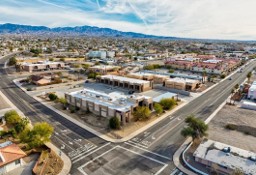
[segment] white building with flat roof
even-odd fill
[[[211,140],[207,140],[202,142],[194,153],[195,160],[207,166],[208,167],[213,168],[220,173],[225,174],[231,174],[233,173],[235,169],[239,169],[245,174],[251,175],[255,175],[256,173],[256,153],[255,153],[248,151],[235,147],[225,144]]]
[[[248,98],[253,100],[256,99],[256,81],[254,81],[248,91]]]
[[[39,61],[35,63],[29,63],[25,62],[21,64],[23,70],[30,72],[37,71],[49,70],[58,69],[62,69],[66,66],[65,65],[63,62],[59,62],[45,61]]]
[[[84,90],[68,93],[66,93],[65,96],[69,105],[72,106],[79,108],[82,111],[90,111],[97,115],[105,117],[114,117],[114,116],[118,117],[123,124],[130,121],[131,115],[134,110],[139,106],[148,106],[152,111],[153,109],[153,101],[151,97],[140,95],[124,95],[123,93],[117,92],[113,92],[108,94],[104,92],[98,91],[96,91],[92,89],[85,88]]]

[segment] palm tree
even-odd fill
[[[181,130],[181,135],[185,137],[190,136],[192,137],[193,141],[196,139],[200,139],[208,134],[206,132],[208,129],[208,125],[204,123],[205,122],[198,118],[197,118],[193,115],[189,115],[185,120],[185,122],[189,125]]]
[[[252,72],[250,72],[247,74],[248,82],[249,84],[252,74]]]
[[[235,91],[234,87],[231,91],[230,103],[231,105],[231,101],[233,96],[235,92]]]

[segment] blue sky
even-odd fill
[[[75,26],[88,25],[102,27],[106,27],[123,31],[130,31],[165,36],[187,37],[198,38],[227,39],[256,40],[256,23],[254,22],[256,18],[256,0],[0,0],[0,23],[11,23],[35,25],[42,25],[50,27],[69,26]]]

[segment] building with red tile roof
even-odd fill
[[[26,156],[26,153],[21,150],[17,145],[9,141],[5,142],[0,144],[0,174],[4,174],[23,165],[23,161],[22,158]]]

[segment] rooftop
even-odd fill
[[[256,89],[256,81],[254,81],[251,86],[250,89],[250,91],[255,91]]]
[[[131,106],[135,105],[135,101],[132,99],[146,99],[151,98],[146,96],[140,95],[124,95],[123,93],[119,92],[112,92],[108,94],[104,92],[98,91],[91,89],[86,88],[81,91],[71,92],[70,95],[81,99],[85,99],[86,101],[90,101],[94,103],[109,107],[109,108],[124,112],[129,111]]]
[[[26,153],[21,150],[17,145],[9,141],[5,142],[0,144],[0,167],[16,160],[20,160],[18,159],[22,158],[26,156]]]
[[[39,61],[36,63],[32,63],[24,62],[23,65],[26,66],[38,66],[43,65],[58,64],[64,64],[60,62],[45,61]]]
[[[145,84],[149,83],[149,81],[141,80],[138,79],[125,77],[112,75],[104,75],[100,77],[103,78],[107,78],[112,80],[116,80],[122,82],[131,82],[137,84]]]
[[[153,71],[145,70],[140,72],[152,73],[151,74],[159,75],[163,75],[167,76],[184,78],[192,79],[201,80],[202,78],[202,76],[200,75],[194,75],[182,73],[166,73],[157,71]]]
[[[200,144],[196,151],[194,152],[194,156],[204,160],[206,160],[210,162],[213,162],[221,166],[229,168],[235,170],[236,168],[240,168],[245,174],[256,174],[256,162],[248,158],[252,157],[256,157],[256,153],[251,152],[235,147],[218,142],[212,140],[208,140]],[[226,148],[230,148],[230,152],[228,153],[223,151],[223,149],[228,149]]]

